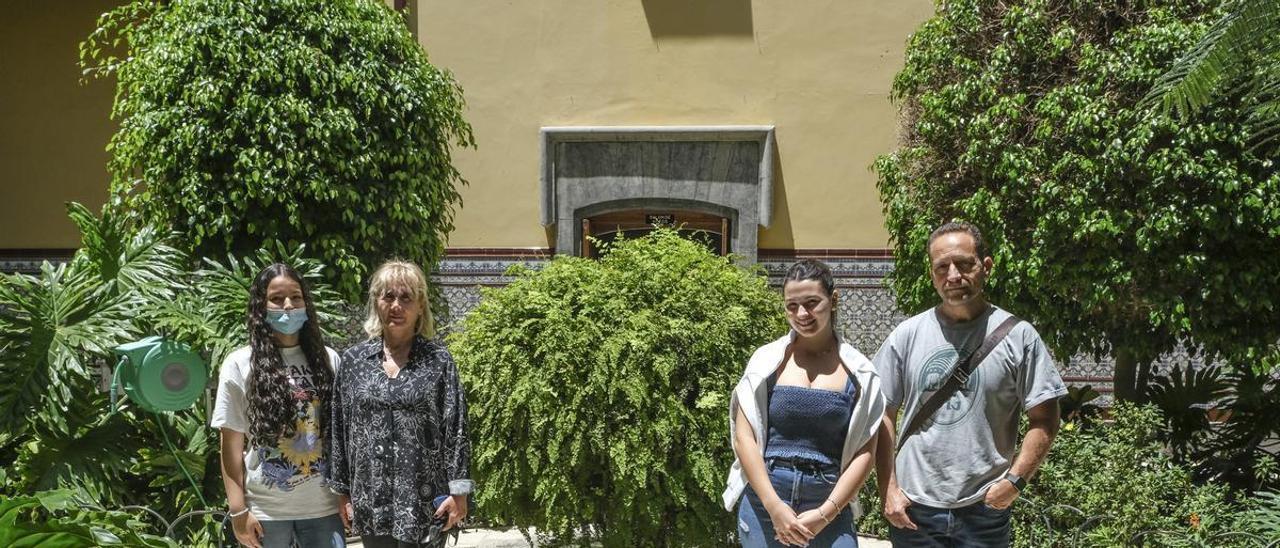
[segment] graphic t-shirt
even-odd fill
[[[974,368],[967,383],[954,393],[898,452],[895,462],[899,486],[911,501],[933,507],[956,508],[983,500],[988,487],[1009,470],[1017,441],[1019,418],[1023,411],[1066,394],[1066,388],[1040,336],[1030,324],[1021,321],[983,361]],[[887,405],[905,411],[898,422],[899,435],[925,401],[941,388],[961,354],[973,351],[1011,314],[993,306],[972,321],[960,323],[943,320],[933,308],[904,321],[890,335],[872,360],[880,376]]]
[[[324,483],[326,460],[318,420],[324,409],[316,395],[315,384],[307,369],[305,355],[300,346],[281,349],[281,356],[288,371],[295,407],[295,434],[288,438],[281,437],[274,446],[263,446],[248,440],[244,459],[246,471],[245,485],[247,506],[258,520],[297,520],[328,516],[337,513],[337,498]],[[226,428],[247,434],[249,430],[247,391],[251,362],[251,348],[245,347],[230,354],[222,365],[219,376],[219,386],[211,423],[214,428]],[[340,359],[335,351],[326,347],[331,367],[336,371]]]

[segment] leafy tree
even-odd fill
[[[480,513],[563,540],[600,541],[606,546],[722,546],[731,541],[735,521],[719,504],[725,473],[732,461],[726,418],[730,393],[754,348],[783,332],[785,325],[778,296],[757,273],[745,270],[666,229],[642,238],[606,245],[602,261],[557,256],[539,272],[515,267],[516,281],[502,289],[485,289],[482,300],[448,339],[468,391],[473,441],[473,476],[483,485],[500,486],[477,492]]]
[[[121,126],[110,142],[112,190],[121,206],[140,215],[147,222],[180,232],[195,256],[246,255],[268,240],[307,244],[348,296],[358,295],[363,272],[389,256],[401,256],[428,266],[439,260],[460,197],[455,187],[465,183],[451,163],[450,146],[474,146],[470,127],[462,118],[462,91],[449,74],[432,66],[398,15],[377,0],[186,0],[180,1],[136,0],[105,14],[80,51],[86,74],[115,76],[118,90],[112,113]]]
[[[44,490],[70,489],[102,506],[144,505],[171,519],[182,513],[207,507],[222,498],[215,432],[208,428],[203,404],[179,413],[152,415],[125,401],[111,413],[108,394],[99,391],[95,364],[116,362],[111,348],[159,332],[194,347],[210,362],[212,377],[227,353],[246,342],[244,318],[250,281],[265,264],[279,259],[292,264],[310,282],[323,324],[331,324],[340,299],[323,283],[320,264],[302,258],[302,249],[287,250],[280,244],[243,259],[229,258],[226,264],[208,261],[202,270],[188,270],[185,254],[171,246],[174,236],[148,227],[139,228],[107,207],[99,218],[78,204],[69,204],[69,214],[82,233],[82,246],[68,263],[55,267],[46,263],[38,276],[17,274],[0,277],[0,376],[8,380],[0,385],[0,496],[17,497]],[[30,528],[0,511],[0,540],[9,524],[24,536]],[[192,541],[209,541],[215,530],[196,531]],[[30,531],[64,531],[37,528]],[[174,441],[170,451],[166,436]]]
[[[977,223],[991,242],[997,267],[989,288],[996,302],[1033,321],[1059,358],[1082,352],[1110,353],[1116,360],[1115,395],[1136,400],[1149,377],[1149,362],[1183,342],[1242,362],[1265,354],[1280,336],[1280,273],[1268,259],[1280,245],[1280,175],[1274,162],[1248,152],[1240,104],[1218,101],[1184,122],[1136,105],[1153,83],[1210,24],[1217,1],[1161,0],[1119,3],[1046,0],[1012,3],[989,0],[947,1],[910,39],[904,70],[895,78],[894,91],[906,118],[902,148],[877,160],[878,183],[898,261],[891,281],[903,310],[921,310],[935,301],[928,275],[926,240],[931,228],[954,217]]]
[[[1254,145],[1273,158],[1280,150],[1280,76],[1280,4],[1272,0],[1237,0],[1230,3],[1228,11],[1210,27],[1203,37],[1178,60],[1171,69],[1160,77],[1144,99],[1147,103],[1158,102],[1166,112],[1175,111],[1185,118],[1200,112],[1225,95],[1241,95],[1245,114],[1245,127],[1251,132]]]

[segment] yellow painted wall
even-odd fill
[[[934,10],[930,0],[751,1],[747,0],[459,0],[418,2],[418,36],[435,64],[452,70],[465,91],[479,149],[459,151],[454,158],[469,182],[450,247],[544,247],[552,244],[539,222],[539,127],[566,125],[679,125],[776,124],[782,180],[776,185],[774,225],[760,233],[761,248],[884,248],[888,242],[871,166],[875,156],[894,149],[897,136],[896,108],[887,99],[892,76],[900,69],[907,36]]]
[[[108,181],[105,146],[115,127],[107,120],[114,90],[112,82],[98,81],[79,86],[78,43],[90,33],[98,16],[117,1],[81,0],[54,3],[47,0],[9,0],[0,10],[0,249],[25,248],[78,248],[79,234],[65,214],[64,202],[78,201],[96,209],[106,200]]]
[[[551,247],[550,233],[539,224],[539,127],[557,125],[680,125],[775,124],[781,166],[775,184],[774,226],[760,233],[761,248],[884,248],[887,239],[870,162],[896,145],[897,112],[887,99],[891,77],[900,68],[907,35],[933,12],[931,0],[754,1],[738,0],[421,0],[408,3],[418,9],[416,31],[434,63],[452,70],[464,88],[479,148],[457,152],[457,163],[469,181],[450,247]],[[77,200],[96,208],[105,200],[108,180],[104,147],[115,126],[107,119],[114,85],[104,80],[78,85],[77,44],[93,27],[96,16],[117,2],[109,0],[79,0],[55,5],[38,0],[7,1],[0,23],[0,249],[76,247],[78,234],[63,213],[63,202]]]

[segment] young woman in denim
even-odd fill
[[[331,548],[345,546],[344,526],[338,514],[338,498],[325,484],[323,475],[329,456],[323,446],[331,384],[340,358],[323,344],[312,300],[303,278],[293,269],[277,262],[261,271],[249,287],[248,345],[231,353],[220,367],[218,390],[210,425],[221,431],[221,465],[233,530],[240,545],[256,548],[288,548],[296,543],[303,548]]]
[[[856,496],[872,465],[877,431],[884,404],[877,377],[869,360],[851,346],[840,341],[834,330],[837,297],[830,268],[816,260],[803,260],[792,266],[784,278],[783,294],[791,333],[757,350],[733,394],[730,407],[731,437],[736,456],[724,497],[726,509],[738,505],[738,532],[743,547],[789,546],[856,547]]]

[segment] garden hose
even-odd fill
[[[155,412],[157,425],[161,432],[163,438],[177,465],[192,487],[204,507],[206,508],[211,507],[203,495],[202,490],[182,462],[180,457],[176,448],[168,436],[159,412]]]

